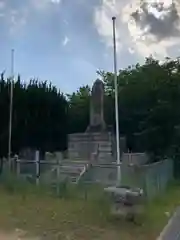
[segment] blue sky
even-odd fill
[[[82,85],[87,84],[92,85],[93,81],[97,78],[96,70],[100,69],[109,71],[113,71],[112,38],[112,16],[115,15],[117,19],[118,68],[123,68],[135,63],[138,61],[143,62],[145,57],[151,54],[160,60],[167,56],[174,57],[179,56],[179,40],[180,33],[179,22],[180,9],[179,0],[174,1],[168,0],[144,1],[143,3],[138,0],[30,0],[0,0],[0,71],[6,70],[6,74],[10,75],[10,59],[11,49],[15,48],[15,74],[20,73],[23,79],[27,81],[32,77],[36,77],[42,80],[49,80],[64,92],[72,92]]]

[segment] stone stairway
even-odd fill
[[[45,173],[41,175],[41,179],[45,182],[51,182],[53,185],[57,183],[58,181],[58,175],[59,177],[59,181],[61,182],[65,180],[66,179],[71,182],[76,183],[78,180],[81,174],[84,170],[87,164],[87,162],[85,161],[77,161],[67,160],[67,159],[62,161],[60,166],[56,165]]]
[[[74,160],[77,159],[82,160],[87,159],[91,160],[91,155],[98,150],[96,149],[99,148],[99,153],[98,151],[99,157],[100,159],[109,158],[109,156],[111,156],[114,149],[114,141],[113,136],[111,133],[107,132],[101,132],[97,133],[90,133],[74,134],[70,134],[69,137],[68,148],[68,152],[69,158]]]
[[[93,164],[110,164],[113,162],[115,150],[115,139],[114,135],[110,132],[93,132],[89,133],[88,132],[84,133],[71,134],[69,135],[68,144],[68,158],[73,160],[68,160],[68,162],[64,161],[62,166],[61,175],[65,177],[67,176],[72,182],[76,182],[80,175],[85,169],[86,164],[89,162]],[[86,169],[86,174],[83,175],[85,180],[89,175],[88,179],[95,179],[100,177],[97,176],[103,176],[99,179],[105,179],[112,171],[108,167],[104,168],[94,166]],[[93,178],[92,175],[96,176]]]
[[[85,167],[87,163],[86,161],[77,161],[77,158],[75,162],[75,160],[73,161],[67,161],[65,160],[62,164],[60,170],[61,179],[62,178],[66,178],[71,182],[75,183],[77,182],[79,177],[85,168]]]
[[[113,159],[113,156],[112,147],[113,149],[112,142],[108,140],[104,141],[106,140],[102,141],[100,141],[98,145],[98,161],[101,162],[105,162],[110,161],[110,163]]]

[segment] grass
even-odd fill
[[[12,185],[12,180],[9,183],[0,187],[0,227],[2,230],[7,229],[11,230],[18,228],[28,231],[33,234],[46,237],[45,239],[57,239],[62,240],[66,239],[71,240],[108,240],[110,239],[117,240],[121,239],[126,240],[151,240],[156,239],[168,219],[165,213],[168,212],[172,213],[177,205],[180,205],[180,185],[176,183],[171,184],[164,195],[145,206],[145,214],[143,217],[143,226],[138,226],[120,219],[113,219],[109,214],[109,203],[99,186],[94,186],[86,188],[86,191],[82,185],[79,189],[71,186],[67,186],[66,193],[63,198],[52,197],[52,193],[47,194],[43,188],[35,188],[27,184],[23,186],[23,183]],[[88,191],[88,195],[83,193]]]

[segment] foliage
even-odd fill
[[[139,226],[121,219],[116,219],[110,216],[109,205],[109,201],[98,187],[94,186],[88,191],[89,197],[85,200],[82,198],[71,198],[71,197],[64,199],[55,198],[42,193],[44,192],[35,191],[27,186],[26,190],[19,187],[19,191],[11,192],[0,186],[0,192],[1,196],[0,201],[0,219],[1,229],[11,230],[18,229],[22,229],[36,235],[49,239],[87,239],[101,239],[105,240],[112,239],[116,240],[117,239],[132,240],[139,239],[156,239],[171,215],[179,204],[180,193],[179,189],[179,185],[174,184],[169,187],[167,192],[162,196],[149,203],[145,207],[145,213],[143,217],[143,225]]]
[[[83,132],[85,131],[89,123],[89,115],[90,101],[90,97],[91,91],[89,86],[88,85],[86,86],[80,87],[78,91],[77,92],[73,92],[72,94],[67,96],[68,98],[68,107],[69,105],[68,112],[68,133]]]
[[[136,64],[118,72],[119,112],[120,117],[119,122],[121,135],[126,135],[127,139],[128,149],[135,151],[148,151],[154,155],[162,156],[171,156],[179,152],[179,133],[180,113],[179,109],[180,97],[180,59],[173,60],[167,59],[162,63],[150,57],[146,59],[144,65]],[[75,92],[69,95],[64,94],[51,84],[33,79],[27,84],[24,84],[19,75],[14,84],[13,118],[12,135],[12,149],[14,153],[19,151],[23,147],[27,147],[37,148],[43,151],[63,150],[67,148],[67,134],[72,133],[85,131],[89,123],[89,117],[90,99],[91,91],[89,86],[82,86]],[[5,78],[2,72],[0,82],[0,109],[1,113],[0,136],[0,155],[7,155],[8,130],[9,112],[9,102],[10,80]],[[105,85],[105,120],[107,124],[115,127],[114,98],[114,76],[112,72],[99,71],[98,73],[104,81]]]
[[[136,65],[123,70],[119,71],[118,78],[119,103],[120,123],[120,131],[127,136],[128,144],[129,148],[135,151],[140,151],[145,150],[157,155],[173,155],[172,146],[179,144],[175,139],[177,139],[177,133],[176,126],[178,126],[180,121],[180,115],[178,109],[180,101],[180,83],[179,79],[180,71],[180,63],[179,59],[173,60],[167,59],[163,64],[152,58],[147,58],[144,65]],[[113,73],[100,72],[105,82],[106,90],[106,94],[113,94]]]
[[[17,80],[13,83],[14,87],[13,100],[13,109],[12,132],[12,152],[18,152],[23,147],[30,147],[48,151],[59,149],[63,150],[66,146],[67,110],[67,102],[65,97],[57,88],[46,82],[40,82],[37,80],[32,80],[27,84],[23,84],[18,76]],[[1,156],[7,154],[8,133],[9,119],[9,102],[10,80],[5,80],[2,73],[0,83],[0,110],[1,114],[0,135],[0,152]]]

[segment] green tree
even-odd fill
[[[128,147],[135,151],[148,151],[158,156],[167,155],[172,155],[178,152],[179,147],[180,130],[180,113],[179,109],[180,101],[180,59],[173,60],[166,58],[163,64],[149,56],[142,65],[138,64],[129,67],[118,72],[118,86],[119,116],[120,134],[127,136]],[[47,82],[41,82],[35,79],[30,80],[29,84],[24,84],[19,75],[14,83],[13,118],[12,144],[13,152],[17,152],[23,147],[31,147],[38,148],[43,151],[63,150],[67,148],[67,134],[72,133],[85,131],[89,123],[90,102],[91,90],[89,86],[82,86],[75,92],[69,95],[65,95],[56,88]],[[0,76],[0,110],[1,114],[0,135],[0,155],[7,155],[9,111],[10,80],[5,78],[3,72]],[[106,123],[115,128],[114,93],[114,74],[110,72],[100,71],[98,73],[104,81],[105,87],[104,110]]]
[[[146,59],[145,64],[142,65],[138,64],[131,66],[126,69],[119,71],[118,76],[119,109],[120,121],[120,129],[121,133],[126,135],[129,143],[134,150],[147,150],[156,154],[166,154],[171,147],[175,134],[174,127],[179,124],[180,118],[178,108],[180,101],[179,69],[180,69],[179,59],[173,60],[168,59],[162,64],[151,57]],[[106,95],[111,96],[112,100],[114,95],[113,73],[100,72],[100,74],[103,78],[105,83]],[[110,108],[105,110],[109,112]],[[112,124],[114,125],[114,116]],[[110,107],[112,109],[112,103]]]
[[[13,109],[12,132],[12,152],[18,152],[23,147],[31,147],[39,149],[43,151],[54,150],[61,150],[66,148],[67,124],[67,114],[68,104],[64,95],[53,86],[44,82],[40,82],[37,80],[32,79],[28,84],[22,84],[20,77],[20,75],[14,83],[13,100]],[[0,87],[0,110],[1,114],[0,135],[0,155],[7,155],[8,137],[9,113],[10,79],[5,80],[3,74],[1,74]]]
[[[89,123],[89,118],[90,100],[91,90],[89,86],[87,84],[86,86],[80,87],[77,91],[72,93],[71,95],[67,95],[68,99],[68,107],[69,105],[68,112],[68,133],[84,132],[86,129]]]

